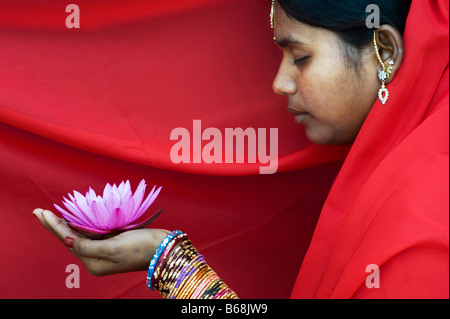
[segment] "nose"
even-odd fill
[[[275,93],[282,95],[291,95],[296,93],[297,91],[297,86],[295,81],[293,77],[289,72],[288,68],[284,62],[282,61],[279,68],[278,72],[273,82],[273,89]]]

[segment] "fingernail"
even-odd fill
[[[35,209],[32,213],[34,216],[39,217],[36,215],[41,214],[42,214],[42,211],[44,210],[40,209]]]
[[[68,236],[64,238],[64,242],[63,240],[65,246],[69,248],[73,248],[74,242],[74,238]]]

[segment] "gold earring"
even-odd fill
[[[376,40],[376,32],[374,32],[374,44],[377,57],[383,69],[383,70],[379,71],[378,76],[378,77],[382,83],[381,89],[379,90],[378,95],[379,98],[383,105],[386,103],[389,97],[389,92],[386,87],[385,84],[385,80],[389,78],[392,72],[393,66],[395,62],[391,59],[388,63],[389,65],[386,69],[386,66],[382,60],[379,54],[379,52]]]

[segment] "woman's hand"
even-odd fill
[[[83,237],[70,228],[64,220],[59,218],[50,211],[41,209],[36,209],[32,212],[40,221],[44,227],[48,230],[67,246],[72,253],[83,262],[90,274],[97,276],[103,276],[112,274],[147,270],[151,259],[156,250],[165,237],[169,234],[169,231],[158,229],[143,229],[128,231],[111,238],[102,240],[91,240]]]

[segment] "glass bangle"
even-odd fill
[[[168,244],[174,237],[183,232],[176,230],[178,231],[174,231],[167,236],[161,243],[157,249],[151,261],[148,269],[147,278],[147,286],[152,290],[154,290],[152,286],[151,281],[155,267],[161,254],[164,250]]]

